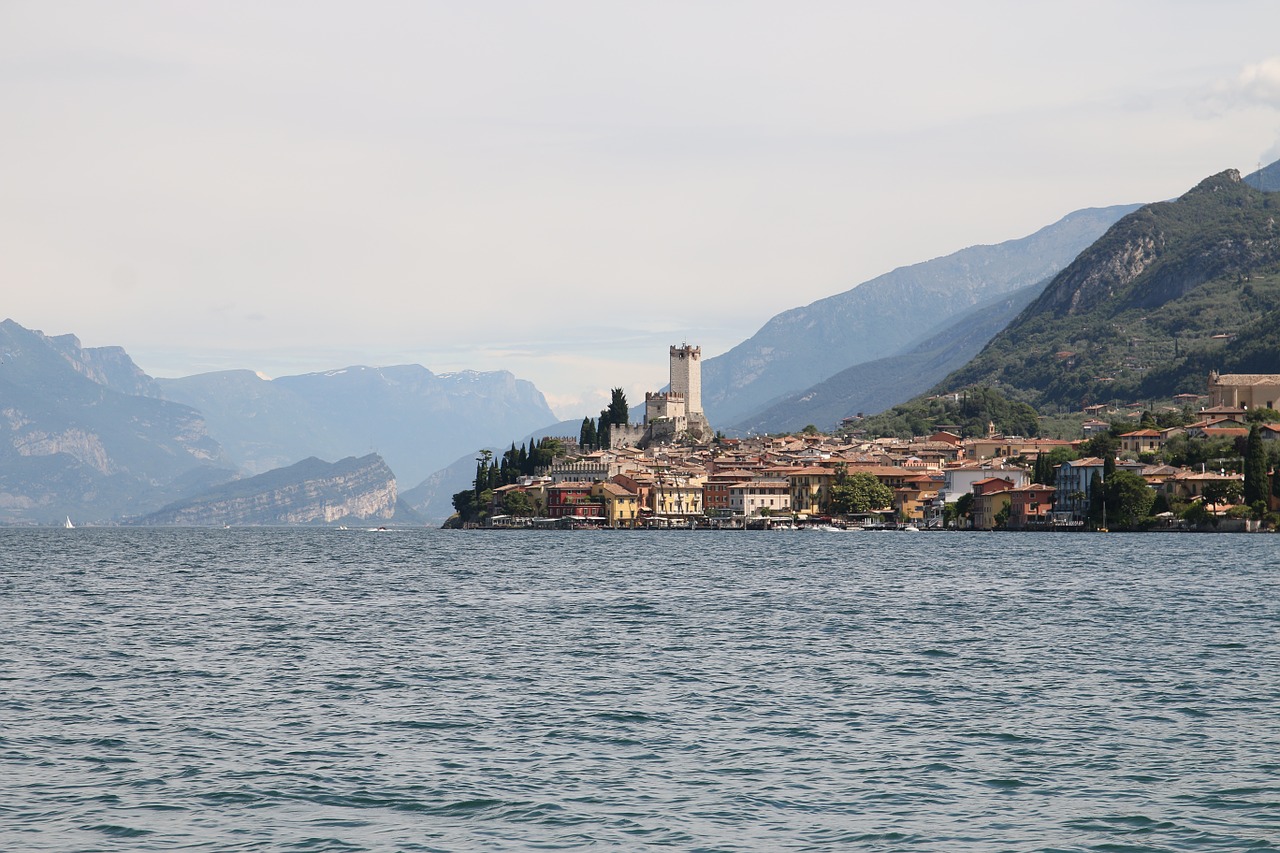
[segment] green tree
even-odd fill
[[[452,504],[455,510],[463,521],[469,520],[475,515],[476,495],[473,490],[468,489],[454,494],[452,497]]]
[[[1101,473],[1095,468],[1091,476],[1088,494],[1089,499],[1088,514],[1088,520],[1096,526],[1102,526],[1106,510],[1105,486]]]
[[[958,526],[962,520],[966,522],[971,519],[974,496],[973,492],[966,492],[958,498],[954,505],[955,509],[954,514]]]
[[[629,409],[626,397],[622,388],[614,388],[611,392],[611,401],[606,411],[610,425],[626,426],[629,422]]]
[[[1119,448],[1119,441],[1110,431],[1098,434],[1084,444],[1082,448],[1086,455],[1099,458],[1103,460],[1111,459],[1114,464],[1114,458]]]
[[[1268,490],[1268,461],[1261,434],[1261,429],[1258,423],[1253,423],[1247,439],[1244,462],[1243,500],[1251,505],[1266,498]]]
[[[1061,446],[1053,449],[1047,454],[1041,454],[1037,457],[1034,478],[1034,482],[1045,485],[1056,485],[1056,468],[1064,462],[1078,458],[1078,454],[1071,447]]]
[[[579,444],[584,450],[595,449],[597,442],[597,433],[595,423],[589,416],[584,416],[580,429]]]
[[[1128,471],[1118,471],[1107,481],[1105,486],[1109,525],[1129,529],[1137,527],[1142,521],[1150,516],[1156,495],[1141,476]]]
[[[816,426],[812,424],[808,424],[801,430],[802,434],[809,436],[815,436],[819,434],[819,432]]]
[[[503,509],[507,514],[524,517],[535,515],[533,502],[527,493],[519,490],[513,490],[506,493],[503,499]]]
[[[597,428],[597,446],[607,449],[612,447],[611,439],[612,427],[613,425],[609,418],[609,409],[601,410]]]
[[[1235,480],[1216,480],[1207,482],[1200,491],[1205,503],[1217,506],[1235,503],[1242,497],[1243,491],[1242,484]]]
[[[477,501],[484,490],[489,487],[489,463],[493,456],[493,451],[486,449],[482,449],[478,452],[482,455],[476,458],[477,464],[476,475],[473,481],[473,490]]]
[[[888,507],[893,502],[893,491],[878,480],[874,475],[864,472],[858,472],[847,476],[843,481],[831,486],[831,510],[842,515],[864,513]]]

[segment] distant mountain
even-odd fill
[[[313,457],[283,468],[211,488],[194,497],[170,504],[138,521],[142,525],[181,525],[186,526],[336,524],[346,522],[364,522],[421,521],[406,506],[398,504],[396,481],[390,469],[376,453],[361,458],[349,457],[332,464]]]
[[[1177,200],[1148,205],[1122,219],[1058,275],[1039,296],[971,362],[936,386],[936,391],[986,384],[1039,407],[1075,410],[1088,403],[1150,399],[1185,392],[1203,392],[1209,370],[1280,373],[1280,349],[1275,346],[1280,313],[1280,193],[1259,191],[1244,181],[1236,170],[1228,170],[1205,180]]]
[[[1244,182],[1254,188],[1267,192],[1273,192],[1280,191],[1280,160],[1268,165],[1244,177]]]
[[[105,522],[129,515],[145,513],[184,494],[230,478],[235,472],[219,444],[208,435],[203,417],[193,408],[159,399],[153,382],[119,347],[83,348],[73,335],[50,337],[6,319],[0,325],[0,523],[55,523],[67,516],[86,522]]]
[[[378,451],[402,482],[418,482],[462,454],[501,442],[556,420],[540,390],[506,371],[436,374],[417,364],[381,368],[357,366],[338,370],[268,379],[246,370],[218,372],[156,381],[165,398],[191,406],[204,413],[211,433],[241,467],[254,474],[310,457],[332,458]]]
[[[845,292],[775,316],[751,338],[703,364],[703,405],[713,426],[736,423],[783,396],[809,388],[846,368],[900,353],[951,326],[957,316],[985,302],[1050,279],[1135,205],[1080,210],[1026,237],[990,246],[975,246],[938,259],[894,270]]]
[[[731,434],[794,432],[812,423],[820,429],[834,429],[845,417],[879,412],[924,391],[951,372],[964,365],[1042,291],[1045,281],[980,306],[961,316],[947,329],[919,343],[902,354],[853,366],[812,387],[788,396],[730,428]]]

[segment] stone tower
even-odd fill
[[[701,348],[686,345],[678,347],[670,346],[670,380],[669,389],[671,393],[682,395],[685,401],[686,414],[690,416],[702,414],[701,397]]]

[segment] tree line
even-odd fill
[[[593,419],[588,416],[584,417],[579,433],[579,445],[585,451],[611,448],[611,432],[615,426],[627,426],[629,422],[629,408],[624,390],[620,388],[613,388],[611,392],[611,400],[607,408],[602,410],[598,419]]]

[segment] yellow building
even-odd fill
[[[651,507],[655,516],[666,517],[684,517],[699,516],[703,514],[703,488],[701,483],[684,477],[675,477],[667,475],[658,475],[650,493]]]
[[[606,526],[616,528],[628,528],[636,526],[639,518],[639,496],[616,483],[608,482],[597,482],[592,486],[591,495],[602,501]]]
[[[829,505],[831,487],[835,478],[835,472],[829,468],[812,466],[786,470],[791,492],[790,503],[792,510],[800,514],[819,515],[823,508]]]

